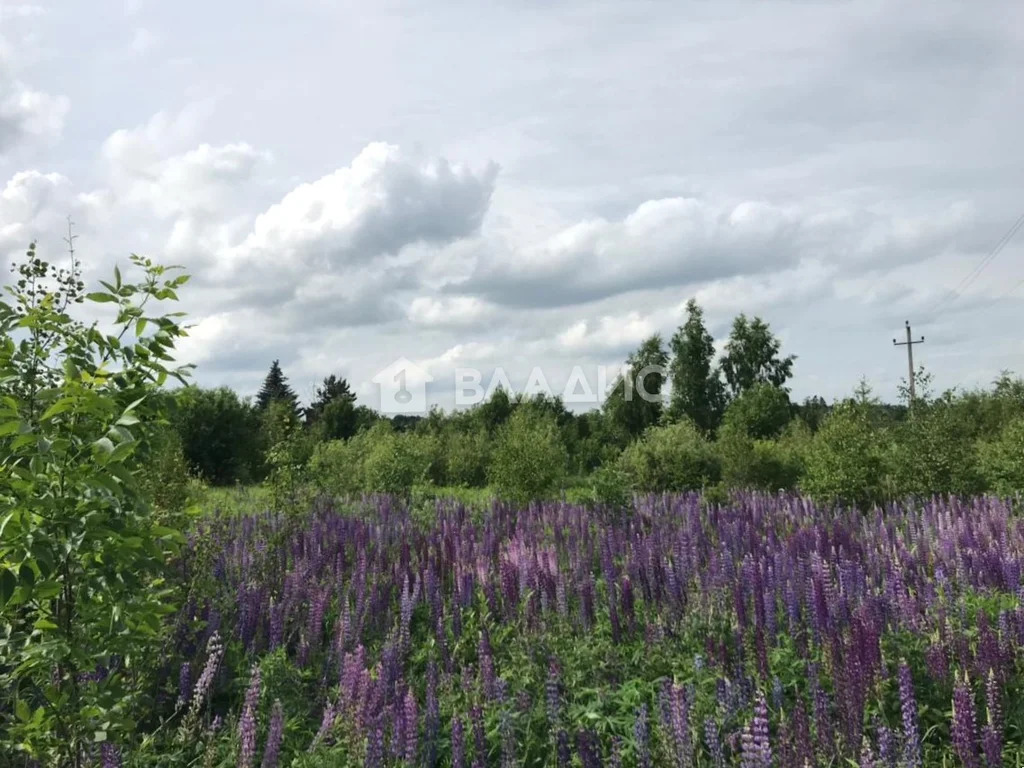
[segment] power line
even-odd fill
[[[1001,300],[1009,296],[1022,286],[1024,286],[1024,278],[1023,278],[1015,284],[1008,290],[999,296],[998,296],[996,300]]]
[[[932,310],[933,313],[943,305],[949,303],[959,297],[980,275],[985,269],[1013,239],[1024,225],[1024,213],[1022,213],[989,253],[951,290],[935,304]]]

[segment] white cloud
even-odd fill
[[[133,53],[137,55],[144,55],[153,49],[158,41],[157,37],[150,29],[143,27],[137,27],[134,32],[130,46]]]
[[[659,331],[659,324],[650,317],[645,317],[635,311],[620,315],[608,315],[600,317],[595,324],[584,320],[579,320],[556,337],[558,346],[563,352],[576,353],[586,353],[637,347],[644,339]]]
[[[405,246],[417,243],[447,243],[476,233],[486,212],[498,169],[493,164],[480,172],[441,159],[419,162],[392,145],[377,143],[368,145],[350,164],[313,182],[298,186],[256,218],[251,232],[238,246],[223,254],[223,266],[242,271],[254,266],[327,271],[364,264],[372,260],[400,252]]]
[[[0,193],[0,258],[22,250],[30,243],[59,228],[64,217],[71,212],[74,201],[70,181],[59,173],[43,173],[35,170],[18,172],[8,181]]]
[[[0,49],[0,156],[25,140],[51,140],[60,136],[71,104],[66,96],[49,94],[32,88],[15,78]]]
[[[410,321],[420,326],[463,328],[475,325],[492,315],[494,308],[477,297],[469,296],[435,297],[427,296],[418,296],[410,302],[407,316]]]

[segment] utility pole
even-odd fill
[[[912,406],[915,398],[915,375],[912,349],[914,344],[923,343],[925,340],[923,335],[917,340],[913,340],[911,336],[911,327],[909,320],[905,322],[906,342],[899,342],[894,338],[892,343],[896,346],[906,346],[907,348],[909,383],[909,405]]]

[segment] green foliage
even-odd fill
[[[836,406],[811,440],[805,457],[806,469],[800,488],[809,495],[823,501],[867,505],[881,501],[884,496],[885,448],[881,430],[872,421],[873,406],[870,402],[849,401]]]
[[[725,393],[719,369],[713,366],[714,352],[713,340],[704,323],[703,312],[694,299],[690,299],[686,306],[687,318],[685,323],[677,329],[670,342],[672,357],[670,369],[671,389],[670,417],[674,420],[688,418],[706,433],[712,432],[717,428],[725,402]]]
[[[782,388],[759,381],[746,389],[730,403],[725,412],[724,421],[725,426],[750,438],[760,440],[769,440],[777,437],[790,421],[792,410],[788,395]]]
[[[306,412],[306,422],[313,426],[320,441],[329,440],[346,439],[355,434],[357,428],[356,399],[347,381],[332,374],[324,379],[322,385],[318,388],[315,399]]]
[[[193,498],[194,488],[188,465],[177,432],[168,427],[155,429],[148,451],[138,457],[148,469],[140,478],[140,490],[143,497],[151,500],[155,510],[163,514],[165,520],[175,520],[179,524],[185,522],[181,515]]]
[[[1008,496],[1024,492],[1024,416],[1019,416],[1007,424],[995,439],[979,444],[979,470],[986,482],[989,489],[998,494]]]
[[[722,468],[722,478],[727,487],[733,488],[762,490],[770,492],[796,489],[804,470],[804,453],[802,443],[810,437],[801,435],[799,426],[790,431],[795,435],[776,440],[755,439],[735,427],[727,426],[721,430],[715,446]]]
[[[766,383],[782,389],[792,375],[792,368],[795,356],[780,357],[781,342],[774,336],[767,324],[757,317],[750,321],[743,313],[735,318],[730,336],[721,359],[721,367],[732,396],[736,397],[757,383]]]
[[[639,348],[627,358],[625,375],[617,379],[604,404],[605,413],[610,425],[623,443],[642,434],[645,430],[659,422],[663,411],[662,392],[666,379],[668,356],[660,335],[656,334],[643,342]]]
[[[313,450],[313,442],[310,435],[304,432],[290,403],[285,400],[272,400],[262,415],[262,423],[264,438],[268,447],[266,454],[266,464],[269,471],[267,482],[271,492],[272,502],[277,510],[292,506],[302,506],[306,500],[308,480],[307,465]]]
[[[517,408],[498,433],[489,470],[489,478],[499,496],[520,503],[548,497],[556,491],[565,474],[568,455],[554,418],[527,408]]]
[[[437,439],[443,465],[443,478],[439,484],[468,487],[481,487],[486,484],[488,467],[490,463],[493,442],[491,437],[482,428],[464,432],[457,431],[453,428],[447,428]]]
[[[382,421],[346,441],[332,441],[315,446],[310,463],[310,474],[317,488],[330,495],[341,498],[351,497],[363,493],[389,493],[406,496],[415,485],[425,481],[436,454],[436,441],[431,436],[396,432],[387,421]]]
[[[163,578],[164,564],[181,539],[179,533],[157,525],[139,479],[151,470],[137,460],[158,451],[153,445],[164,417],[165,399],[153,393],[170,378],[182,379],[188,371],[171,367],[174,342],[184,334],[178,314],[154,314],[155,303],[177,299],[176,290],[189,279],[135,255],[130,261],[142,274],[139,282],[126,282],[115,267],[113,282],[101,282],[103,289],[83,297],[77,264],[64,271],[54,270],[32,248],[0,307],[0,633],[0,753],[10,757],[20,754],[48,765],[81,765],[87,746],[133,731],[144,692],[145,672],[156,660],[158,633],[164,616],[174,610]],[[105,325],[86,325],[72,318],[71,309],[84,299],[115,310],[115,318]]]
[[[181,444],[185,459],[191,472],[205,481],[215,485],[224,485],[255,480],[261,473],[261,422],[259,414],[229,388],[206,389],[190,386],[176,392],[172,422]]]
[[[431,438],[410,433],[397,433],[384,424],[379,424],[364,434],[364,442],[367,446],[363,461],[363,490],[370,492],[383,492],[406,496],[415,484],[425,479],[433,453],[433,444]]]
[[[712,446],[691,421],[681,421],[676,423],[649,429],[642,438],[627,447],[618,461],[618,468],[628,476],[637,490],[655,492],[695,490],[716,482],[720,476],[720,465]]]
[[[888,495],[897,498],[908,496],[927,497],[936,494],[972,495],[983,491],[983,480],[977,465],[977,453],[969,435],[974,427],[965,419],[968,415],[950,395],[932,402],[918,400],[905,420],[891,429],[892,440],[888,462]]]

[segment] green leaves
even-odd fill
[[[172,528],[156,528],[136,477],[146,471],[136,457],[147,455],[165,419],[163,397],[150,397],[158,381],[187,377],[188,368],[170,368],[173,346],[185,331],[176,316],[143,315],[144,303],[174,298],[184,276],[165,277],[166,270],[141,257],[131,261],[143,273],[137,282],[115,269],[113,282],[101,284],[104,290],[85,294],[75,265],[67,274],[49,268],[32,250],[10,292],[10,302],[0,295],[0,541],[0,608],[4,609],[0,635],[0,711],[13,712],[12,729],[0,731],[0,755],[18,750],[47,764],[80,764],[85,743],[120,737],[135,726],[128,714],[143,694],[136,679],[113,670],[100,685],[81,681],[81,675],[109,665],[112,658],[139,660],[159,651],[154,641],[168,607],[169,595],[162,581],[165,565],[182,539]],[[115,304],[114,326],[76,321],[69,313],[82,297],[96,304]],[[153,337],[140,338],[145,329],[158,328]],[[50,704],[34,709],[41,694]]]

